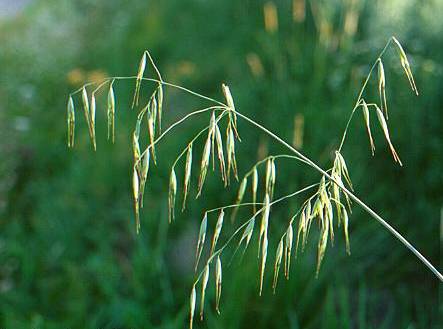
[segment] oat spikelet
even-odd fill
[[[191,292],[190,299],[190,323],[189,325],[190,329],[192,329],[193,325],[193,321],[195,309],[196,299],[196,293],[195,284],[194,284]]]
[[[372,156],[375,152],[375,147],[371,131],[370,124],[370,119],[368,106],[364,100],[362,100],[362,106],[363,114],[366,126],[366,128],[369,138]]]
[[[91,96],[90,113],[90,118],[91,134],[91,138],[93,142],[94,150],[96,150],[96,140],[95,127],[96,107],[95,93],[93,92]]]
[[[152,156],[154,164],[156,164],[156,160],[155,143],[155,124],[154,111],[150,111],[148,114],[148,130],[150,141],[150,149]]]
[[[245,241],[245,245],[243,253],[244,252],[245,252],[248,246],[252,236],[255,224],[255,218],[252,218],[244,230],[241,238],[238,244],[238,247],[236,248],[239,248],[242,242]]]
[[[115,140],[115,96],[114,92],[113,87],[114,80],[112,80],[109,86],[107,101],[108,101],[107,108],[107,117],[108,127],[107,138],[112,140],[113,144]]]
[[[237,138],[240,136],[238,136],[237,125],[237,117],[235,111],[235,107],[232,95],[228,86],[224,84],[222,84],[222,88],[228,107],[230,111],[228,112],[229,120],[233,127],[233,129]]]
[[[91,121],[91,117],[89,105],[88,95],[85,87],[83,87],[82,90],[82,100],[84,111],[84,113],[88,128],[90,138],[94,148],[94,150],[96,150],[96,146],[94,142],[94,133],[92,129]]]
[[[275,293],[278,279],[279,271],[283,254],[283,239],[281,239],[278,245],[276,253],[276,257],[274,267],[274,272],[273,287],[273,291],[275,295]]]
[[[134,207],[136,222],[136,229],[138,235],[140,228],[139,209],[139,179],[137,171],[134,165],[133,174],[133,193],[134,203]]]
[[[137,75],[136,82],[135,90],[132,104],[132,108],[134,108],[134,106],[138,106],[139,96],[140,89],[141,83],[145,69],[146,65],[146,52],[144,52],[139,64],[139,67]]]
[[[235,203],[235,205],[238,205],[234,209],[231,216],[231,222],[234,222],[239,208],[238,206],[242,201],[246,190],[247,184],[247,177],[244,177],[240,185]]]
[[[266,264],[267,254],[268,240],[266,232],[263,238],[262,249],[261,248],[262,253],[261,257],[260,274],[260,285],[259,294],[261,297],[262,292],[264,275],[265,268]]]
[[[215,250],[216,245],[220,235],[223,224],[224,218],[224,211],[222,208],[219,214],[215,229],[212,241],[210,256],[212,256]]]
[[[145,152],[144,156],[142,158],[140,172],[140,197],[141,207],[143,207],[144,192],[148,174],[150,162],[150,157],[149,152]]]
[[[195,271],[197,270],[199,261],[200,260],[204,245],[205,241],[206,234],[207,228],[207,214],[205,211],[205,214],[201,222],[198,239],[196,251],[196,258]]]
[[[168,202],[169,216],[169,223],[171,223],[175,218],[175,204],[177,188],[177,180],[175,170],[173,167],[171,170],[169,184]],[[148,151],[146,154],[149,155]]]
[[[256,212],[256,204],[255,206],[257,199],[258,181],[258,172],[256,166],[255,166],[253,170],[252,177],[252,202],[254,203],[253,207],[254,215]]]
[[[293,240],[293,233],[292,222],[291,222],[288,227],[286,232],[285,241],[284,264],[285,262],[284,273],[286,278],[289,279],[290,265],[292,248]]]
[[[343,229],[345,237],[346,247],[346,252],[347,252],[349,256],[351,252],[350,251],[349,232],[348,228],[349,222],[349,218],[345,207],[343,207],[343,213],[342,211],[343,221]]]
[[[229,183],[230,176],[231,168],[233,172],[236,179],[238,180],[237,169],[237,167],[235,155],[235,144],[234,135],[231,123],[229,121],[227,128],[226,136],[227,160],[227,175],[228,185]]]
[[[325,224],[327,225],[323,225],[321,229],[320,236],[318,244],[318,251],[317,264],[316,275],[318,278],[318,276],[322,261],[324,257],[327,245],[329,229],[329,225]]]
[[[158,111],[158,123],[159,133],[161,133],[162,118],[163,106],[163,99],[164,97],[163,92],[163,88],[161,83],[160,82],[157,89]]]
[[[135,167],[139,173],[141,170],[140,155],[141,155],[139,143],[139,135],[137,127],[133,133],[133,158]]]
[[[298,230],[297,233],[296,250],[295,252],[297,256],[298,252],[298,249],[300,241],[300,237],[301,239],[302,251],[304,251],[305,243],[306,245],[307,230],[307,226],[306,215],[305,211],[302,211],[300,215],[299,222]]]
[[[215,135],[217,147],[217,155],[219,160],[221,176],[225,186],[227,185],[226,169],[224,157],[223,146],[222,138],[220,130],[217,124],[215,127]]]
[[[385,74],[383,64],[380,58],[378,60],[378,85],[380,101],[382,111],[384,111],[387,119],[388,117],[388,112],[386,94],[386,89],[385,91],[386,85]]]
[[[74,147],[74,143],[75,125],[75,117],[74,104],[73,100],[71,96],[70,95],[68,100],[67,107],[67,115],[68,135],[68,147],[70,148]]]
[[[188,146],[187,151],[185,169],[184,181],[183,194],[183,200],[182,211],[185,209],[186,205],[186,201],[189,190],[190,182],[191,178],[192,160],[192,144],[191,142]]]
[[[388,127],[382,112],[380,108],[376,107],[377,115],[379,121],[381,126],[387,142],[389,146],[395,162],[399,163],[400,166],[402,166],[402,163],[391,141],[388,129]]]
[[[218,314],[220,314],[220,310],[219,309],[221,293],[222,285],[222,266],[221,261],[219,256],[217,256],[216,265],[215,279],[216,289],[216,310]]]
[[[210,160],[211,148],[211,134],[209,134],[204,147],[201,163],[200,169],[200,173],[198,185],[198,192],[196,198],[198,198],[201,194],[202,190],[206,177],[209,165]]]
[[[262,214],[262,218],[260,228],[259,241],[258,252],[259,250],[259,255],[260,257],[260,252],[261,244],[262,240],[267,236],[267,232],[269,219],[270,209],[270,198],[268,193],[266,193],[264,201],[264,206]]]
[[[397,46],[399,53],[401,64],[404,70],[410,84],[412,90],[418,95],[418,90],[416,86],[410,66],[405,52],[399,41],[394,37],[392,37],[393,40]]]
[[[206,264],[203,274],[202,279],[201,301],[200,308],[200,319],[203,320],[204,310],[205,294],[209,278],[209,264]]]

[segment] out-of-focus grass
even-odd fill
[[[391,7],[383,2],[349,3],[318,1],[306,3],[304,18],[294,22],[290,2],[276,2],[279,29],[273,33],[264,28],[262,2],[140,1],[60,1],[38,1],[20,16],[0,25],[0,149],[2,153],[0,199],[0,325],[5,328],[151,328],[181,328],[186,324],[196,233],[203,209],[231,202],[236,192],[223,191],[215,180],[208,180],[206,198],[192,203],[171,227],[167,225],[167,165],[201,121],[186,125],[160,147],[160,165],[152,170],[144,210],[141,235],[135,236],[130,195],[130,133],[136,117],[129,107],[133,84],[117,84],[117,133],[115,146],[105,143],[105,114],[98,113],[98,152],[91,151],[83,118],[79,113],[75,150],[68,153],[66,146],[65,107],[68,92],[99,75],[134,75],[141,52],[147,47],[153,53],[167,80],[182,84],[214,97],[221,98],[220,82],[228,82],[240,109],[292,141],[294,115],[304,116],[303,151],[323,164],[331,162],[330,153],[336,146],[363,77],[390,34],[397,34],[408,50],[421,95],[418,99],[411,94],[394,51],[388,52],[387,77],[391,133],[405,165],[401,170],[393,164],[380,132],[376,132],[377,155],[371,159],[362,119],[358,116],[351,126],[349,143],[344,149],[358,194],[383,215],[435,263],[439,265],[439,219],[442,202],[442,122],[441,105],[442,69],[437,60],[442,57],[442,26],[435,17],[441,4],[415,2]],[[271,291],[271,275],[267,275],[264,296],[258,297],[258,265],[252,248],[241,264],[236,260],[224,273],[221,316],[216,315],[211,304],[201,327],[225,328],[439,328],[439,283],[391,235],[356,208],[351,219],[351,256],[345,256],[343,239],[338,237],[335,247],[328,250],[319,278],[315,279],[315,242],[293,263],[290,282],[281,280],[275,297]],[[280,164],[276,191],[282,195],[319,178],[301,165]],[[279,150],[241,122],[243,141],[237,150],[243,173],[257,156],[258,141],[272,153]],[[200,104],[174,91],[167,91],[165,113],[168,123]],[[296,209],[296,202],[272,210],[272,231],[280,232],[289,216],[287,209]],[[352,29],[352,20],[358,19],[357,30]],[[211,286],[208,299],[214,298]],[[277,240],[269,246],[274,250]]]

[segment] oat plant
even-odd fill
[[[235,203],[206,210],[202,216],[196,247],[195,278],[191,289],[189,326],[192,327],[196,311],[197,295],[199,295],[199,317],[203,320],[206,290],[212,272],[215,289],[215,308],[219,313],[222,288],[222,273],[224,265],[230,263],[225,251],[227,247],[233,245],[235,254],[240,248],[244,255],[255,232],[258,240],[259,276],[259,294],[261,295],[267,265],[273,269],[272,289],[275,293],[281,268],[284,276],[289,280],[291,259],[304,250],[308,240],[312,224],[319,229],[316,274],[318,274],[329,243],[333,244],[337,228],[343,231],[346,253],[350,253],[349,229],[351,209],[354,202],[388,230],[443,282],[443,276],[424,256],[383,218],[357,197],[353,187],[345,158],[342,151],[351,121],[357,113],[368,134],[370,152],[374,155],[375,145],[371,132],[375,125],[382,131],[394,160],[400,167],[402,163],[391,139],[388,123],[388,104],[386,96],[386,79],[383,60],[387,49],[392,46],[398,53],[401,65],[413,92],[419,95],[405,51],[397,39],[392,36],[373,64],[360,90],[330,168],[325,170],[276,134],[241,112],[236,106],[229,87],[222,83],[223,102],[216,100],[164,80],[148,50],[143,53],[136,76],[106,78],[100,83],[89,83],[70,94],[67,105],[68,145],[72,149],[74,142],[76,107],[83,110],[93,148],[96,149],[96,97],[107,92],[107,117],[108,139],[114,143],[116,106],[115,86],[127,80],[135,80],[135,89],[131,107],[138,112],[132,138],[133,161],[132,185],[136,232],[141,229],[140,211],[143,206],[144,191],[148,183],[148,173],[154,172],[158,157],[157,146],[160,141],[178,128],[181,124],[198,116],[206,116],[209,122],[190,140],[171,165],[167,203],[169,211],[169,223],[173,222],[179,210],[184,211],[190,199],[190,186],[196,184],[198,199],[204,192],[204,185],[209,173],[218,167],[222,184],[228,189],[233,179],[240,181]],[[236,144],[242,140],[237,124],[241,119],[287,149],[287,153],[270,155],[258,161],[242,176],[236,158]],[[302,163],[321,174],[320,181],[286,195],[276,196],[277,164],[284,159]],[[163,108],[165,88],[174,88],[209,102],[211,106],[191,111],[162,131]],[[270,232],[269,223],[273,206],[296,197],[303,199],[301,206],[288,220],[284,230],[278,237]],[[367,92],[367,85],[371,78],[377,79],[379,97],[375,100],[370,99]],[[229,218],[235,227],[234,231],[227,239],[222,241],[221,234]],[[140,91],[147,83],[154,84],[154,91],[148,99],[141,99]],[[269,249],[268,238],[279,240],[274,257],[268,256]],[[239,207],[250,208],[250,218],[236,219]],[[155,77],[145,77],[145,70],[148,64],[154,69]],[[198,182],[193,182],[191,173],[197,169],[199,174]],[[208,227],[213,227],[212,236],[208,236]],[[269,257],[274,261],[272,265],[267,264]],[[379,124],[370,123],[376,117]],[[142,142],[147,145],[142,151]]]

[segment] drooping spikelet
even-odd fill
[[[70,96],[68,100],[67,107],[67,115],[68,135],[68,147],[72,148],[74,145],[75,124],[75,118],[74,103],[72,97]]]
[[[211,134],[209,134],[205,144],[201,161],[200,172],[198,186],[198,192],[196,197],[198,198],[201,194],[202,190],[206,177],[209,165],[210,160],[211,148]]]
[[[247,177],[244,177],[240,185],[235,203],[235,205],[238,205],[234,209],[231,216],[231,222],[234,222],[237,213],[239,208],[238,206],[242,201],[246,190],[247,184]]]
[[[388,113],[386,95],[386,81],[383,63],[382,62],[380,58],[378,60],[378,85],[380,101],[380,106],[382,110],[385,114],[387,119],[388,117]]]
[[[196,251],[196,261],[195,270],[197,270],[199,261],[202,253],[205,241],[206,234],[207,228],[207,214],[206,211],[201,223],[198,238],[197,246]]]
[[[134,203],[134,207],[136,222],[136,229],[138,235],[140,228],[139,209],[139,179],[137,171],[134,165],[133,174],[133,193]]]
[[[139,95],[141,83],[145,69],[146,65],[146,52],[144,52],[139,64],[138,73],[137,73],[135,90],[132,104],[132,108],[134,108],[134,106],[138,106]]]
[[[275,295],[278,278],[280,266],[281,264],[283,253],[283,238],[282,238],[279,243],[277,248],[276,253],[274,268],[273,291]]]
[[[217,256],[216,265],[215,277],[216,291],[216,310],[218,314],[220,314],[220,310],[219,309],[221,293],[222,285],[222,267],[221,263],[220,256]]]
[[[293,239],[293,234],[292,221],[291,221],[287,229],[285,239],[284,263],[284,273],[286,278],[289,279],[290,265],[292,249]]]
[[[267,254],[268,242],[267,233],[265,233],[262,244],[261,253],[260,275],[260,283],[259,294],[261,297],[263,285],[264,275],[266,264]]]
[[[109,86],[107,101],[108,101],[107,108],[107,113],[108,131],[107,138],[112,140],[113,144],[115,140],[115,96],[114,92],[113,87],[114,80],[112,80]]]
[[[391,141],[387,124],[380,108],[376,107],[377,116],[380,124],[382,128],[385,138],[389,146],[395,162],[399,163],[400,166],[402,166],[402,163]]]
[[[189,325],[190,329],[192,329],[193,325],[193,321],[195,310],[196,298],[196,294],[195,283],[191,291],[190,300],[190,323]]]
[[[191,178],[192,160],[192,144],[191,142],[188,146],[187,151],[185,169],[184,179],[183,192],[183,200],[182,211],[185,209],[186,205],[186,201],[189,190],[190,182]]]
[[[255,215],[256,209],[257,194],[258,186],[258,172],[256,167],[255,165],[253,170],[252,177],[252,202],[254,203],[253,207],[254,213]]]
[[[173,167],[171,170],[169,184],[168,200],[169,218],[169,223],[171,223],[175,218],[175,204],[177,188],[177,180],[175,170]],[[149,152],[146,153],[149,154]]]
[[[418,95],[418,90],[415,83],[412,72],[410,68],[409,62],[408,60],[405,52],[399,41],[394,37],[392,37],[392,38],[396,45],[399,52],[399,53],[401,64],[404,70],[410,84],[412,90]]]
[[[370,118],[368,106],[364,100],[362,100],[362,106],[363,114],[365,122],[366,128],[370,142],[371,152],[373,156],[375,152],[375,147],[374,142],[372,136],[370,125]]]
[[[203,320],[204,309],[205,295],[206,290],[209,278],[209,265],[208,263],[205,267],[202,278],[202,286],[201,295],[200,314],[200,319]]]
[[[222,229],[224,218],[224,211],[222,208],[219,214],[215,229],[213,236],[210,254],[212,256],[213,252],[214,253],[216,245],[220,235]]]
[[[235,153],[235,142],[234,135],[232,127],[232,125],[229,121],[227,128],[226,135],[226,141],[227,163],[227,176],[228,184],[229,184],[230,176],[231,168],[233,172],[236,179],[238,179],[237,171],[237,167]]]

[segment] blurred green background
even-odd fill
[[[393,47],[385,55],[391,135],[405,167],[395,165],[378,126],[372,125],[377,148],[375,157],[371,157],[362,116],[355,116],[344,151],[358,196],[376,209],[441,270],[440,221],[443,203],[443,117],[441,108],[443,103],[443,20],[443,1],[396,0],[392,1],[335,0],[225,1],[204,0],[124,1],[120,0],[30,1],[17,11],[7,10],[19,2],[0,1],[0,130],[0,328],[182,328],[187,326],[189,293],[193,278],[193,261],[198,229],[203,210],[233,202],[237,183],[226,191],[212,173],[202,198],[192,201],[172,226],[167,223],[168,166],[197,129],[207,124],[208,116],[182,126],[159,146],[159,166],[152,169],[145,197],[141,235],[135,234],[131,195],[131,134],[137,114],[130,109],[134,82],[120,82],[115,85],[117,100],[117,134],[114,146],[106,142],[105,100],[98,100],[98,151],[93,153],[81,111],[77,114],[76,147],[69,152],[66,145],[66,102],[68,93],[86,82],[109,76],[135,75],[142,51],[149,48],[166,80],[222,100],[221,82],[229,83],[237,108],[292,142],[297,119],[297,146],[324,167],[328,167],[362,82],[371,65],[391,35],[398,36],[408,54],[421,96],[413,96]],[[281,279],[275,296],[271,289],[274,251],[285,224],[303,200],[298,198],[273,208],[268,269],[262,298],[258,296],[258,265],[255,241],[241,263],[237,260],[224,268],[221,316],[214,311],[214,290],[211,278],[205,321],[196,321],[196,328],[442,328],[441,284],[418,260],[374,220],[355,207],[350,222],[352,256],[346,256],[342,234],[338,232],[334,248],[329,247],[319,277],[315,279],[316,233],[311,236],[307,250],[292,263],[291,281]],[[243,122],[238,125],[244,141],[237,148],[240,174],[245,173],[260,155],[285,151]],[[319,180],[319,175],[301,164],[278,162],[277,195],[282,195]],[[208,104],[173,90],[165,91],[165,126],[197,107]],[[376,81],[371,82],[367,98],[378,101]],[[224,239],[236,228],[227,221]]]

